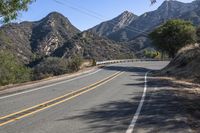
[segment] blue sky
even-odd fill
[[[150,1],[148,0],[35,0],[37,1],[29,6],[29,10],[26,12],[22,12],[19,17],[17,21],[34,21],[39,20],[44,17],[51,12],[54,11],[60,12],[70,20],[72,24],[81,30],[85,30],[98,24],[103,21],[105,21],[111,19],[115,17],[124,11],[127,10],[136,14],[136,15],[140,15],[148,11],[151,11],[156,9],[165,0],[157,0],[157,3],[151,6],[150,5]],[[190,2],[194,0],[181,0],[179,1],[186,2]],[[56,2],[56,1],[60,2],[60,4]]]

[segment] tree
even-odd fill
[[[163,25],[158,28],[152,32],[150,33],[149,37],[151,38],[153,45],[155,45],[156,48],[161,51],[164,52],[168,53],[169,56],[173,58],[179,49],[183,47],[188,44],[190,44],[196,42],[196,30],[194,26],[189,22],[177,19],[178,20],[170,20]]]
[[[16,19],[19,13],[19,11],[26,11],[28,9],[28,5],[36,0],[0,0],[0,20],[1,22],[6,23],[14,19]]]

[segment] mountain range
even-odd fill
[[[111,20],[102,23],[92,28],[82,32],[74,26],[71,23],[66,17],[59,13],[53,12],[48,15],[42,19],[38,21],[33,22],[29,22],[13,23],[4,25],[0,27],[0,46],[1,50],[11,51],[14,54],[19,58],[19,60],[25,64],[33,64],[41,59],[49,57],[71,58],[74,55],[79,55],[87,59],[92,59],[101,60],[125,58],[142,57],[143,55],[143,50],[148,49],[154,49],[148,37],[149,32],[150,32],[168,20],[178,18],[190,21],[197,27],[200,23],[200,1],[198,0],[194,1],[190,3],[184,3],[177,1],[169,0],[164,2],[157,10],[145,13],[140,16],[138,16],[130,12],[126,11],[121,14],[115,18]]]
[[[109,21],[105,22],[102,23],[90,29],[89,30],[96,34],[105,36],[112,40],[124,42],[131,41],[135,39],[139,36],[140,37],[141,35],[144,36],[157,27],[168,20],[173,19],[178,19],[176,18],[187,20],[192,22],[193,24],[198,25],[200,24],[200,16],[199,12],[200,8],[200,0],[197,0],[190,3],[183,3],[178,1],[172,0],[167,0],[162,3],[162,4],[157,10],[145,13],[140,16],[137,16],[132,13],[126,11],[119,16]],[[112,24],[114,28],[115,27],[119,24],[114,25],[116,21],[117,19],[119,23],[123,25],[124,26],[119,27],[111,32],[111,30],[110,29],[107,33],[108,26],[109,28]],[[121,23],[119,22],[128,22],[126,23]],[[121,18],[120,20],[118,19]]]

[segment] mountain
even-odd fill
[[[106,38],[101,37],[92,33],[92,32],[85,31],[85,32],[80,33],[73,37],[70,41],[66,42],[63,46],[55,50],[55,51],[52,55],[52,56],[61,57],[68,57],[72,54],[71,53],[69,54],[68,48],[71,47],[71,52],[73,51],[74,54],[78,54],[77,53],[86,59],[106,60],[115,59],[132,58],[135,56],[133,52],[124,45],[120,44]]]
[[[135,20],[138,16],[133,14],[133,13],[126,11],[124,12],[115,18],[111,20],[104,22],[88,30],[91,31],[93,33],[94,33],[100,36],[108,36],[112,33],[118,31],[120,29],[125,27]]]
[[[42,60],[49,57],[57,57],[69,59],[75,55],[79,55],[82,57],[89,59],[93,59],[101,60],[121,58],[127,58],[135,56],[131,51],[124,46],[117,43],[106,38],[95,35],[89,31],[81,32],[75,27],[74,27],[66,17],[61,14],[56,12],[52,12],[44,18],[39,21],[31,22],[14,23],[5,25],[0,28],[0,46],[1,50],[9,51],[13,53],[22,63],[27,65],[33,67],[37,64]]]
[[[0,46],[1,50],[5,50],[10,51],[18,57],[20,61],[26,64],[34,64],[44,58],[51,56],[65,58],[69,58],[74,55],[77,54],[85,58],[94,58],[99,60],[134,57],[132,56],[142,57],[143,51],[145,49],[153,49],[151,42],[148,38],[148,33],[160,25],[167,20],[175,18],[179,18],[192,21],[196,25],[200,25],[200,0],[195,1],[190,3],[184,3],[176,1],[169,0],[164,2],[157,10],[145,13],[141,16],[137,16],[130,12],[126,11],[112,20],[104,22],[86,31],[81,32],[74,26],[70,22],[66,17],[59,13],[53,12],[48,15],[39,21],[31,22],[14,23],[5,25],[0,28]]]
[[[188,20],[191,16],[188,14],[187,18],[184,18],[185,14],[189,13],[190,12],[194,12],[197,10],[199,10],[200,4],[200,2],[199,1],[195,1],[191,3],[184,3],[177,1],[171,0],[167,0],[169,1],[164,1],[160,7],[156,10],[151,12],[144,13],[144,14],[140,16],[135,20],[127,26],[130,26],[127,28],[123,28],[115,32],[112,33],[107,37],[116,41],[127,41],[132,40],[142,33],[148,34],[149,31],[151,31],[166,21],[171,19],[182,18]],[[126,36],[126,38],[124,38],[124,33]]]
[[[36,22],[34,27],[32,30],[31,45],[33,51],[39,54],[45,55],[49,55],[56,49],[64,44],[64,42],[68,41],[69,40],[75,35],[80,32],[76,27],[74,27],[66,17],[56,12],[53,12],[48,15],[43,19],[38,22]]]
[[[178,1],[172,0],[165,0],[159,8],[153,11],[145,13],[140,16],[135,16],[133,20],[132,18],[130,22],[125,25],[121,27],[120,27],[116,30],[109,29],[108,27],[112,27],[110,23],[115,19],[115,23],[120,22],[120,19],[115,18],[109,21],[104,22],[90,29],[89,30],[93,32],[95,34],[106,37],[117,42],[127,43],[126,44],[128,48],[132,50],[137,54],[141,55],[141,51],[146,48],[154,48],[151,44],[151,42],[148,38],[148,34],[157,27],[168,20],[173,19],[182,19],[190,21],[196,26],[200,24],[200,0],[197,0],[190,3],[183,3]],[[122,16],[124,15],[119,15]]]
[[[199,26],[200,24],[200,9],[198,9],[191,11],[187,12],[180,16],[180,18],[191,22],[196,26]]]
[[[56,12],[53,12],[48,15],[43,19],[39,21],[33,22],[24,22],[17,24],[18,23],[9,24],[5,25],[0,28],[0,47],[1,49],[10,51],[16,55],[23,63],[27,64],[34,60],[36,59],[34,58],[39,58],[45,56],[49,56],[54,50],[63,45],[63,43],[67,41],[72,38],[75,34],[79,33],[80,31],[71,24],[67,18],[60,14]]]

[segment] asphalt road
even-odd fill
[[[154,62],[140,62],[116,64],[109,65],[88,76],[68,82],[55,85],[35,91],[0,99],[0,133],[108,133],[126,133],[129,126],[141,101],[144,90],[144,77],[145,73],[151,70],[156,70],[166,66],[168,62],[152,61]],[[173,102],[174,98],[170,98],[170,94],[163,95],[161,94],[152,95],[152,91],[162,89],[163,85],[156,88],[157,84],[149,82],[148,85],[145,100],[140,113],[134,127],[133,132],[145,133],[156,132],[190,132],[190,130],[186,123],[182,122],[185,118],[181,117],[181,113],[175,118],[172,114],[176,113],[178,106],[162,105],[165,103]],[[177,119],[180,123],[175,123],[172,119]],[[152,97],[155,102],[152,102]],[[165,98],[163,101],[159,100]]]

